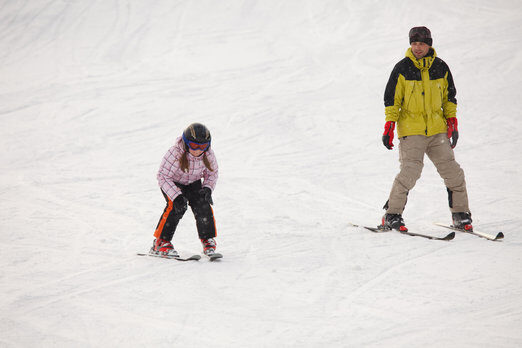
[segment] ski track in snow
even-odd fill
[[[522,166],[519,162],[522,98],[520,84],[522,7],[515,1],[484,2],[416,1],[393,2],[233,0],[229,2],[159,1],[60,2],[43,0],[35,2],[0,2],[0,291],[0,347],[210,346],[217,347],[522,347],[522,238],[518,232],[522,202]],[[456,82],[460,136],[455,156],[465,171],[475,227],[484,232],[504,231],[505,241],[493,242],[458,232],[454,241],[433,241],[392,232],[377,234],[347,224],[377,225],[398,167],[398,150],[386,151],[380,141],[384,119],[382,97],[388,76],[407,48],[407,30],[421,24],[431,28],[437,54],[449,64]],[[182,130],[195,120],[210,126],[221,175],[214,194],[219,250],[225,257],[218,262],[182,262],[135,256],[136,252],[147,252],[164,205],[155,177],[161,158]],[[420,180],[410,193],[404,217],[411,231],[443,236],[447,231],[432,225],[432,221],[449,221],[446,191],[433,165],[427,160]],[[190,211],[179,225],[173,242],[182,256],[202,252]]]

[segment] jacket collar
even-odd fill
[[[435,50],[432,46],[425,57],[418,59],[415,57],[412,51],[410,46],[410,48],[408,48],[405,55],[410,59],[419,70],[428,70],[431,66],[437,55]]]

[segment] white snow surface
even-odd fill
[[[522,28],[522,7],[519,1],[366,1],[144,0],[92,1],[0,1],[0,347],[522,347],[522,135]],[[497,243],[460,232],[452,242],[436,241],[394,233],[377,234],[349,226],[349,222],[377,226],[398,166],[398,150],[386,151],[381,142],[384,120],[383,92],[391,70],[408,48],[408,30],[421,24],[431,28],[437,54],[450,65],[457,88],[460,137],[455,156],[465,171],[475,229],[491,233],[503,231],[506,239]],[[210,128],[221,174],[214,195],[218,249],[224,256],[221,262],[179,262],[135,255],[148,250],[165,203],[155,179],[161,158],[188,124],[201,121]],[[426,159],[423,175],[410,194],[404,217],[411,231],[442,235],[448,232],[432,224],[437,221],[451,223],[446,190],[433,165]],[[182,221],[172,242],[182,255],[202,252],[190,210]]]

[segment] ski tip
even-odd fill
[[[194,255],[193,255],[185,259],[185,260],[189,261],[187,260],[196,260],[196,261],[201,259],[201,256],[197,254],[196,254]]]
[[[444,236],[443,240],[448,240],[446,241],[452,240],[454,239],[456,234],[454,233],[456,232],[453,232],[449,233],[445,238]]]
[[[220,259],[223,258],[223,255],[219,253],[215,253],[213,254],[208,256],[210,261],[215,261]]]
[[[503,232],[500,232],[496,235],[495,240],[499,240],[504,238],[504,236]]]

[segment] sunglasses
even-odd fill
[[[197,150],[206,151],[210,145],[210,142],[200,143],[188,140],[184,135],[183,138],[183,139],[185,143],[189,148],[193,150]]]

